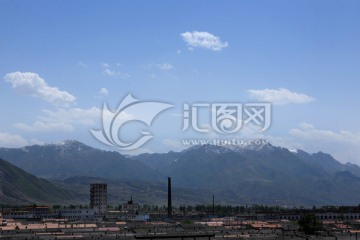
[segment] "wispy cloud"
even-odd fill
[[[80,61],[76,64],[80,67],[84,67],[85,68],[89,66],[85,63],[81,61]]]
[[[7,133],[9,132],[0,132],[0,146],[3,147],[22,147],[28,145],[28,141],[21,136],[22,135]]]
[[[114,70],[109,63],[101,63],[101,67],[103,68],[102,74],[106,76],[112,77],[129,78],[130,76],[129,74],[120,72],[121,71]],[[123,66],[119,63],[116,63],[117,68]]]
[[[145,69],[148,70],[156,70],[169,71],[173,69],[175,67],[172,64],[164,62],[165,63],[151,63],[142,67]]]
[[[168,139],[164,139],[166,140],[163,140],[162,144],[167,146],[169,147],[173,150],[178,150],[176,151],[182,150],[186,148],[186,146],[184,146],[180,140]]]
[[[290,103],[302,104],[307,103],[314,101],[314,98],[302,93],[292,92],[287,89],[281,88],[276,90],[274,89],[252,90],[248,90],[248,92],[251,98],[256,100],[265,102],[269,102],[273,104],[277,104],[282,105]]]
[[[169,70],[173,69],[173,65],[172,65],[168,63],[162,63],[160,64],[156,64],[157,67],[162,70]]]
[[[358,146],[360,146],[360,132],[352,132],[345,130],[336,131],[324,129],[317,128],[311,124],[303,122],[296,128],[291,129],[289,132],[293,142],[300,143],[303,148],[309,151],[322,151],[330,153],[337,159],[343,162],[352,162],[360,165],[360,150]]]
[[[57,131],[72,132],[74,129],[72,125],[68,123],[55,122],[51,122],[41,121],[39,120],[29,125],[24,123],[18,123],[14,124],[14,127],[18,128],[18,129],[27,131],[32,132],[53,131]]]
[[[228,42],[222,42],[219,37],[207,32],[202,32],[195,31],[191,32],[185,32],[181,34],[180,35],[185,42],[186,42],[189,47],[191,51],[194,47],[198,47],[207,49],[215,51],[219,51],[223,49],[224,48],[228,47]]]
[[[111,70],[107,68],[103,70],[103,75],[110,76],[115,76],[120,74],[120,72],[116,72],[115,70]]]
[[[101,67],[103,68],[103,75],[110,76],[115,76],[120,74],[121,73],[114,71],[116,70],[111,70],[110,64],[109,64],[105,62],[106,63],[101,63]]]
[[[108,94],[108,89],[104,88],[101,88],[99,92],[99,94],[103,96],[107,96]]]
[[[101,115],[101,109],[94,107],[89,109],[75,108],[69,108],[65,109],[61,108],[54,110],[43,109],[43,116],[38,116],[36,121],[32,124],[18,123],[14,124],[14,128],[15,127],[22,130],[33,132],[50,131],[58,131],[71,132],[75,129],[74,125],[93,126],[99,121]]]
[[[311,153],[321,151],[332,154],[331,155],[336,159],[343,163],[350,162],[360,164],[360,150],[358,146],[360,145],[360,132],[352,132],[345,130],[336,131],[327,129],[318,128],[311,124],[306,122],[302,122],[297,127],[290,129],[286,135],[278,136],[261,133],[251,132],[244,133],[243,137],[250,137],[254,139],[267,139],[272,144],[278,146],[285,147],[289,149],[301,149]]]
[[[35,97],[39,97],[44,100],[56,105],[64,105],[69,106],[67,105],[72,104],[75,102],[76,98],[68,92],[59,90],[57,87],[50,87],[43,78],[40,77],[37,73],[27,72],[13,72],[5,75],[4,77],[5,81],[11,83],[13,88],[23,94],[29,95]]]
[[[338,132],[337,132],[330,130],[318,129],[316,128],[311,124],[304,122],[299,125],[299,128],[297,128],[291,129],[289,133],[293,136],[295,136],[301,138],[305,140],[310,140],[317,141],[322,144],[328,142],[335,142],[345,144],[350,144],[356,146],[360,146],[360,133],[353,133],[349,131],[342,130]]]
[[[109,64],[105,62],[106,63],[101,63],[101,66],[104,68],[110,68],[110,65]]]

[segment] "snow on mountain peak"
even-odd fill
[[[292,153],[298,153],[298,149],[290,149],[288,150]]]

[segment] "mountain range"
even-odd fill
[[[21,148],[0,148],[0,156],[16,166],[36,176],[48,179],[64,179],[76,176],[84,176],[99,177],[113,179],[121,179],[156,180],[160,179],[157,172],[140,162],[136,161],[132,161],[119,153],[114,151],[106,151],[94,148],[74,140],[67,140],[63,142],[51,144],[29,146]]]
[[[343,164],[337,161],[330,155],[321,152],[310,154],[300,150],[290,152],[287,148],[276,147],[269,144],[255,148],[249,147],[234,147],[230,148],[210,145],[195,146],[181,152],[172,152],[160,154],[143,154],[131,158],[143,163],[165,175],[169,175],[178,186],[190,188],[200,188],[211,189],[218,197],[221,202],[235,204],[251,204],[256,203],[260,204],[293,205],[324,205],[328,204],[341,205],[357,205],[360,201],[360,194],[354,191],[360,188],[360,168],[354,164]]]
[[[256,147],[225,147],[210,145],[198,145],[180,152],[145,154],[134,156],[124,156],[117,152],[112,152],[96,149],[71,139],[62,143],[30,146],[16,149],[0,148],[0,157],[36,176],[51,180],[55,184],[76,192],[78,199],[87,199],[88,184],[93,181],[109,182],[116,193],[111,198],[123,201],[131,195],[135,195],[139,202],[151,204],[161,204],[166,202],[166,177],[171,175],[174,189],[174,201],[180,204],[200,203],[209,204],[213,192],[217,203],[224,204],[262,204],[291,206],[296,205],[358,205],[360,201],[360,193],[355,190],[360,189],[360,167],[354,164],[343,164],[334,159],[331,155],[320,152],[311,154],[301,150],[291,151],[285,148],[276,147],[269,144]]]

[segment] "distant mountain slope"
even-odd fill
[[[174,182],[183,187],[212,189],[220,198],[225,197],[241,203],[249,204],[254,203],[293,205],[353,204],[357,205],[360,201],[360,193],[353,191],[360,188],[360,179],[349,172],[343,171],[351,168],[356,169],[357,165],[351,166],[342,164],[324,154],[315,154],[308,158],[291,152],[287,149],[268,145],[261,148],[227,148],[211,145],[195,146],[179,153],[151,154],[143,154],[132,158],[162,172],[162,174],[172,176]]]
[[[53,204],[68,204],[76,201],[77,198],[76,195],[69,191],[62,188],[58,187],[51,183],[43,179],[38,178],[18,168],[4,160],[0,159],[0,204],[9,204],[13,205],[18,204],[46,204],[44,203]]]
[[[354,164],[349,163],[343,164],[339,162],[335,159],[329,154],[321,152],[310,154],[306,152],[301,150],[298,150],[294,152],[296,156],[305,161],[309,164],[316,166],[328,172],[329,173],[335,173],[341,171],[348,171],[352,173],[354,175],[360,177],[360,167]]]
[[[158,180],[161,174],[142,163],[137,161],[133,161],[123,156],[117,152],[112,152],[96,149],[74,140],[68,140],[58,144],[35,145],[16,149],[4,148],[0,148],[0,157],[21,168],[28,172],[37,176],[49,179],[63,179],[75,176],[85,176],[100,177],[116,179],[125,179],[123,178],[135,179]]]

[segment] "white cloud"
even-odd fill
[[[156,64],[157,67],[162,70],[169,70],[173,69],[173,65],[172,65],[168,63],[163,63],[161,64]]]
[[[22,147],[28,145],[28,143],[26,139],[25,139],[21,136],[17,134],[13,134],[5,132],[0,133],[0,146],[3,147]]]
[[[335,159],[343,163],[350,162],[360,165],[360,132],[356,133],[344,130],[336,131],[317,128],[311,124],[306,122],[301,122],[298,127],[289,130],[288,134],[278,136],[261,133],[255,128],[253,129],[247,125],[242,128],[240,132],[241,139],[266,139],[273,145],[283,147],[290,149],[301,149],[310,153],[318,152],[320,151],[331,154]]]
[[[31,139],[30,142],[32,145],[43,145],[46,143],[42,141],[37,139]]]
[[[110,68],[110,65],[109,64],[105,62],[106,63],[101,63],[101,66],[104,68]]]
[[[106,63],[101,63],[101,67],[103,68],[103,75],[108,76],[115,76],[120,75],[120,72],[118,72],[114,70],[112,70],[110,64],[109,64],[105,62]]]
[[[181,141],[177,140],[170,139],[167,139],[163,140],[162,144],[171,148],[171,150],[177,150],[177,151],[181,150],[186,149],[186,146],[183,145]]]
[[[105,76],[114,77],[119,77],[125,79],[130,77],[131,76],[127,73],[125,73],[115,70],[114,69],[110,64],[105,62],[106,63],[101,63],[101,67],[103,68],[102,74]],[[115,66],[118,67],[122,67],[122,64],[120,63],[116,63]]]
[[[287,89],[281,88],[277,90],[273,89],[253,90],[248,90],[250,97],[256,100],[264,102],[269,102],[273,104],[277,104],[282,105],[290,103],[295,103],[299,104],[308,103],[314,101],[314,98],[304,94],[290,91]]]
[[[223,49],[224,48],[228,47],[228,42],[221,42],[220,38],[212,34],[207,32],[202,32],[194,31],[192,32],[185,32],[181,34],[180,35],[185,42],[186,42],[189,47],[189,50],[193,50],[193,47],[197,47],[209,49],[215,51],[219,51]]]
[[[56,87],[51,87],[46,83],[44,79],[40,77],[37,73],[27,72],[13,72],[5,75],[4,77],[5,81],[11,83],[13,88],[24,94],[30,95],[35,97],[39,97],[44,100],[56,105],[62,105],[67,106],[75,102],[76,98],[72,95],[65,91],[61,91]]]
[[[58,109],[55,111],[47,110],[43,110],[43,111],[46,115],[47,116],[43,117],[38,118],[45,121],[49,121],[56,120],[55,122],[70,123],[78,123],[89,126],[94,125],[96,121],[94,120],[100,118],[102,110],[96,107],[91,107],[93,108],[85,109],[78,108],[62,109]]]
[[[310,153],[321,151],[330,154],[339,161],[344,163],[349,162],[355,163],[360,165],[360,142],[360,132],[356,133],[344,130],[337,131],[322,129],[318,129],[310,123],[303,122],[296,128],[289,130],[288,134],[281,136],[270,135],[251,130],[249,127],[242,128],[241,133],[242,138],[251,139],[266,139],[273,145],[283,147],[290,149],[301,149]]]
[[[151,63],[145,66],[142,67],[146,69],[148,70],[151,70],[158,69],[166,71],[173,69],[175,67],[172,64],[168,63]]]
[[[107,96],[108,94],[108,90],[105,88],[101,88],[99,92],[100,95]]]
[[[32,132],[49,131],[55,130],[57,131],[72,132],[74,129],[72,125],[71,124],[63,123],[59,123],[53,122],[55,123],[43,121],[35,121],[34,123],[30,125],[22,123],[18,123],[14,124],[14,127],[18,128],[18,129]]]
[[[85,68],[89,66],[85,63],[81,61],[80,61],[76,64],[80,67],[84,67]]]
[[[190,72],[196,75],[200,75],[200,72],[196,69],[190,69]]]
[[[329,130],[323,130],[317,129],[312,125],[308,123],[303,123],[299,125],[299,128],[295,128],[290,130],[289,133],[293,136],[306,140],[317,140],[322,142],[336,142],[354,145],[356,145],[356,144],[360,146],[360,133],[353,133],[349,131],[342,130],[338,132],[336,132]]]
[[[103,74],[107,76],[114,76],[118,75],[118,72],[117,72],[113,70],[107,69],[107,68],[103,70]]]
[[[326,152],[331,154],[338,160],[345,163],[349,161],[360,165],[360,132],[356,133],[344,130],[336,131],[322,129],[318,129],[314,126],[308,123],[301,123],[298,128],[291,129],[289,132],[291,138],[293,142],[301,143],[301,145],[305,150],[314,152],[321,151]]]
[[[146,153],[150,153],[148,154],[154,153],[152,149],[141,147],[142,148],[138,148],[131,150],[123,151],[119,151],[123,154],[130,156],[134,156]]]
[[[74,125],[93,126],[98,123],[101,118],[101,109],[95,107],[89,108],[91,109],[71,108],[66,109],[60,108],[55,111],[44,109],[43,111],[44,115],[39,117],[34,123],[29,125],[24,123],[17,123],[13,125],[17,128],[23,130],[35,132],[42,131],[60,131],[71,132],[75,129]]]

